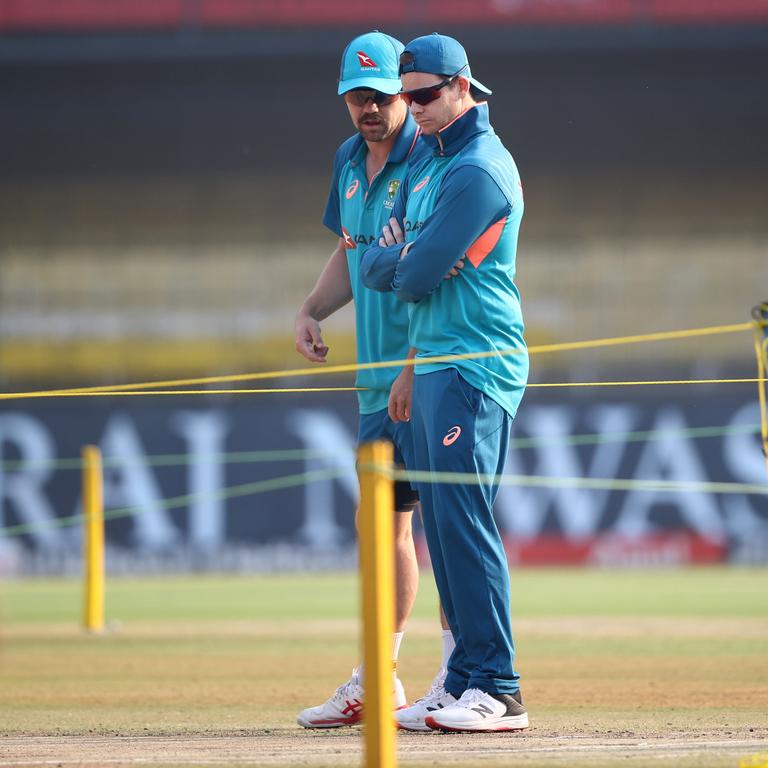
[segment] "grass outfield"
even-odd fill
[[[358,655],[357,582],[352,574],[233,576],[139,579],[111,578],[107,587],[107,616],[115,630],[98,637],[80,632],[80,584],[74,581],[23,581],[0,584],[0,765],[140,763],[144,765],[360,765],[360,729],[309,732],[294,726],[297,710],[325,699],[347,676]],[[398,744],[402,765],[507,765],[512,755],[520,765],[738,766],[740,760],[768,750],[768,569],[697,568],[677,570],[525,570],[513,572],[514,620],[523,690],[533,723],[530,732],[514,735],[401,735]],[[401,650],[400,674],[411,699],[423,693],[439,661],[439,635],[432,575],[424,573],[417,605]]]

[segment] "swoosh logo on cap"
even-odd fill
[[[456,442],[462,431],[460,426],[457,425],[450,428],[448,432],[444,437],[442,442],[444,446],[449,446]]]

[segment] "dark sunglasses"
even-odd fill
[[[350,104],[359,107],[364,107],[370,101],[380,107],[390,105],[399,98],[400,94],[388,94],[375,90],[365,89],[347,91],[344,95],[344,99]]]
[[[455,76],[452,76],[435,85],[409,91],[401,91],[401,95],[408,106],[414,102],[423,106],[428,104],[434,101],[440,97],[440,91],[454,81]]]

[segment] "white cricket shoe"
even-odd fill
[[[360,682],[357,668],[353,670],[351,678],[345,683],[337,688],[333,695],[321,705],[305,709],[297,717],[298,724],[306,728],[331,728],[356,725],[362,722],[364,690]],[[401,681],[395,676],[393,694],[395,710],[405,706],[407,702],[404,690]]]
[[[453,731],[473,731],[477,732],[500,731],[521,731],[529,727],[528,713],[522,704],[520,692],[513,694],[490,694],[475,688],[464,690],[461,697],[453,704],[430,714],[425,720],[426,725],[434,730]]]
[[[443,667],[434,678],[426,695],[417,700],[413,704],[395,712],[395,717],[398,727],[405,730],[425,732],[431,732],[430,727],[425,723],[425,719],[434,712],[450,705],[456,702],[456,698],[445,690],[444,685],[447,670]]]

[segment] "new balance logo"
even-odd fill
[[[479,706],[470,708],[477,712],[484,718],[488,715],[493,714],[493,710],[485,704],[480,704]]]

